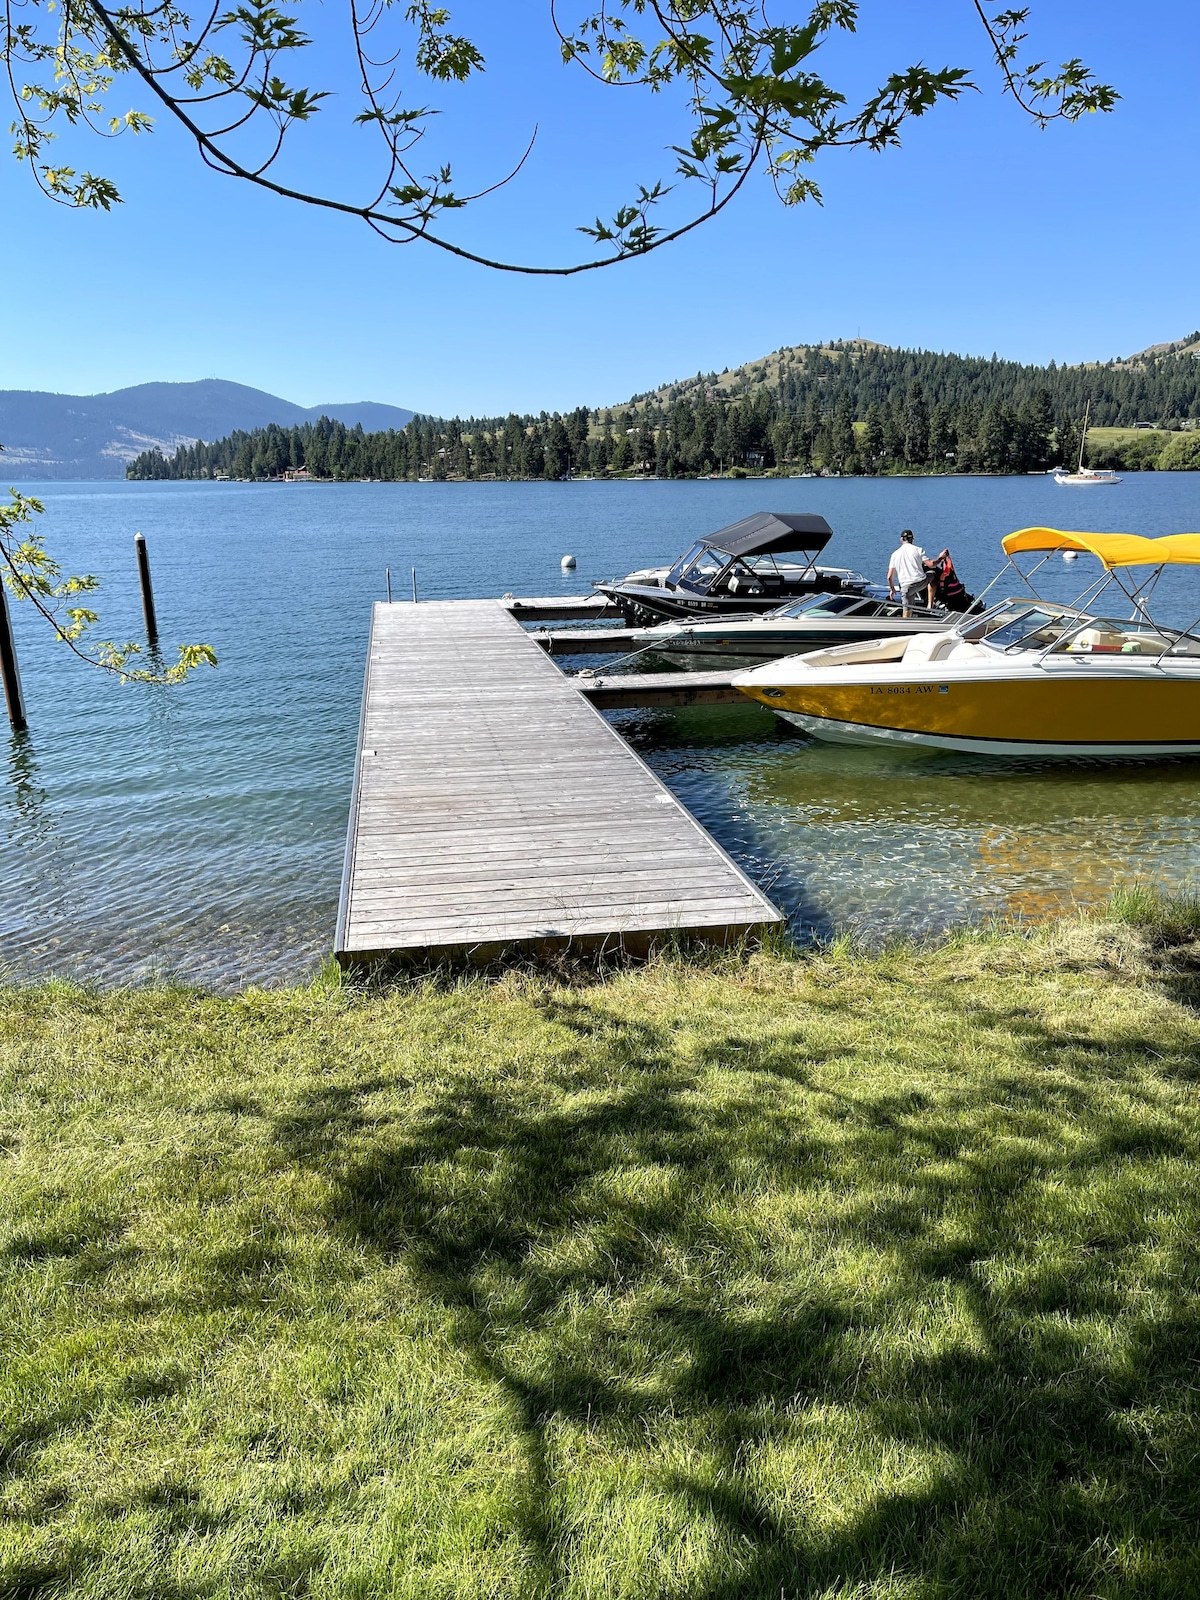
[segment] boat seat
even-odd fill
[[[1127,635],[1117,631],[1096,627],[1085,629],[1071,640],[1067,647],[1067,653],[1123,653],[1128,642]]]
[[[1148,655],[1158,657],[1170,649],[1171,641],[1160,635],[1139,631],[1126,634],[1122,653],[1127,654]]]
[[[810,666],[827,667],[836,667],[861,663],[901,659],[912,642],[906,635],[828,647],[803,653],[806,661]]]
[[[913,636],[909,641],[904,656],[906,662],[933,662],[945,658],[959,641],[954,638],[941,633],[928,633]]]

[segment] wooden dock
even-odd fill
[[[654,938],[678,931],[724,942],[783,920],[778,912],[498,601],[456,601],[374,606],[335,950],[344,966],[395,956],[466,955],[480,960],[521,945],[543,954],[566,948],[644,950]]]

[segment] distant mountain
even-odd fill
[[[172,454],[179,445],[222,438],[237,430],[249,430],[273,423],[289,427],[328,416],[350,427],[360,424],[369,431],[403,428],[415,414],[410,410],[372,402],[321,405],[307,408],[249,387],[216,378],[190,383],[147,383],[105,394],[82,397],[31,391],[0,391],[0,480],[123,478],[127,462],[149,448]]]

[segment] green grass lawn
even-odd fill
[[[1145,440],[1154,441],[1160,449],[1174,436],[1169,430],[1149,429],[1138,429],[1127,427],[1103,427],[1091,426],[1088,431],[1088,441],[1095,445],[1109,445],[1126,444],[1134,440]]]
[[[1199,1020],[1192,923],[1165,929],[1152,910],[1141,919],[961,940],[933,949],[670,960],[601,978],[522,975],[357,992],[335,985],[222,1000],[172,989],[103,995],[58,986],[0,991],[0,1589],[3,1599],[248,1596],[764,1600],[799,1597],[1181,1597],[1200,1594]]]

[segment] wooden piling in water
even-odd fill
[[[24,706],[14,639],[12,633],[6,592],[0,580],[0,678],[3,682],[4,695],[10,724],[14,732],[24,732],[28,725]]]
[[[157,644],[158,632],[147,549],[144,535],[138,531],[135,535],[135,542],[142,602],[148,643],[153,647]]]

